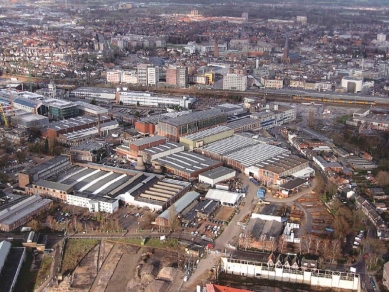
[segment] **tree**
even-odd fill
[[[173,232],[176,231],[179,225],[179,221],[177,217],[177,211],[175,206],[174,204],[170,206],[168,213],[168,219],[170,230],[171,231]]]
[[[53,230],[54,217],[50,215],[48,215],[46,219],[46,223],[51,230]]]
[[[324,189],[324,185],[325,186],[323,178],[322,179],[321,175],[316,175],[315,178],[315,184],[314,191],[317,193],[322,193]]]
[[[338,190],[338,186],[333,182],[329,182],[329,184],[327,186],[328,193],[331,198],[336,194]]]
[[[135,117],[138,118],[140,117],[140,112],[138,111],[137,110],[134,114]]]
[[[376,178],[378,183],[381,187],[385,187],[385,186],[389,185],[389,172],[387,171],[379,171]]]
[[[301,248],[301,252],[309,254],[311,253],[311,248],[313,244],[313,238],[312,234],[308,233],[301,238],[301,242],[302,246]]]
[[[341,244],[340,240],[336,239],[334,239],[330,241],[330,254],[331,262],[334,263],[336,258],[338,257],[341,251]]]
[[[16,153],[16,157],[19,163],[23,163],[24,162],[27,155],[27,152],[25,151],[20,150],[22,151],[17,151]]]
[[[95,105],[97,104],[96,100],[94,97],[90,102],[90,104]]]
[[[38,231],[40,227],[40,224],[38,220],[34,219],[30,221],[27,225],[33,229],[34,231]]]

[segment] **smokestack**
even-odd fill
[[[218,41],[217,37],[216,39],[215,37],[214,44],[214,57],[218,58],[219,56]]]
[[[256,61],[256,69],[260,68],[259,67],[259,59],[257,56]]]
[[[138,155],[137,158],[137,162],[135,168],[135,170],[144,171],[146,170],[143,159],[143,156],[142,155]]]
[[[100,114],[97,115],[98,119],[98,136],[101,137],[101,129],[100,118]]]
[[[162,168],[161,165],[157,163],[153,163],[154,173],[162,174],[163,170],[162,172]]]

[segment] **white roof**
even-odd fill
[[[0,241],[0,274],[1,272],[3,267],[9,252],[11,248],[11,243],[6,241],[2,241],[1,243]]]
[[[205,197],[205,198],[210,200],[219,201],[223,204],[234,204],[239,200],[242,195],[241,193],[230,192],[228,191],[216,189],[210,189],[207,193]]]

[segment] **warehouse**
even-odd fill
[[[132,158],[136,158],[137,156],[142,154],[141,151],[145,149],[146,149],[166,143],[166,137],[157,135],[156,136],[148,137],[140,139],[134,141],[129,144],[129,151],[127,156],[129,156]]]
[[[163,107],[168,108],[177,106],[182,108],[189,109],[191,108],[195,100],[195,98],[188,97],[184,96],[185,97],[161,96],[154,96],[153,93],[147,92],[123,91],[119,91],[119,98],[116,103],[121,103],[125,105],[137,105],[151,107]]]
[[[189,207],[191,203],[197,200],[200,196],[200,194],[196,192],[192,191],[191,191],[182,196],[181,198],[174,203],[175,213],[176,213],[178,217],[184,210]],[[157,225],[161,226],[162,227],[168,227],[169,225],[169,211],[171,207],[167,209],[157,217],[155,221]]]
[[[263,161],[284,153],[290,153],[289,150],[271,145],[263,144],[259,144],[259,142],[247,137],[236,135],[210,144],[196,151],[201,153],[206,156],[215,159],[221,160],[231,167],[240,171],[241,172],[253,177],[258,177],[259,169],[255,165]]]
[[[235,132],[246,131],[252,131],[261,129],[260,121],[256,119],[251,118],[247,116],[247,117],[240,118],[236,118],[234,117],[230,119],[229,120],[226,126],[231,129]]]
[[[167,173],[173,174],[181,177],[185,179],[190,180],[198,178],[198,175],[209,170],[217,167],[222,165],[222,162],[211,159],[208,158],[199,154],[187,152],[184,151],[166,156],[155,160],[155,164],[162,166]]]
[[[0,230],[2,231],[9,232],[21,226],[30,221],[33,217],[38,215],[47,210],[51,207],[52,200],[48,199],[44,199],[36,195],[31,196],[22,197],[0,207]]]
[[[286,153],[281,154],[276,156],[265,160],[255,165],[255,166],[259,168],[258,179],[262,181],[266,185],[278,185],[283,183],[283,178],[288,176],[292,176],[298,172],[309,167],[309,162],[305,159],[299,157],[295,155],[290,155]]]
[[[145,162],[150,163],[155,160],[169,155],[172,154],[184,151],[184,146],[180,144],[172,142],[167,142],[167,143],[157,146],[146,149],[143,150],[143,158]]]
[[[159,122],[156,127],[158,134],[165,136],[169,138],[169,140],[177,142],[181,136],[182,136],[198,132],[198,131],[203,130],[214,127],[218,125],[225,125],[227,122],[227,115],[223,113],[220,110],[212,109],[196,112]]]
[[[225,167],[222,166],[218,167],[203,173],[199,175],[199,182],[206,183],[213,187],[216,183],[231,179],[235,177],[236,175],[236,171],[232,169]]]
[[[239,193],[231,192],[223,190],[215,189],[209,189],[205,197],[206,199],[220,202],[221,205],[230,206],[236,206],[242,198],[243,194],[244,193]]]
[[[17,124],[19,128],[20,127],[28,129],[33,128],[41,129],[47,127],[49,124],[49,118],[41,115],[28,113],[18,114],[15,113],[15,115],[11,116],[11,120],[12,124]]]
[[[22,266],[26,258],[26,247],[12,247],[11,243],[7,241],[0,241],[0,275],[1,291],[11,292],[14,291],[15,286]]]
[[[195,133],[188,135],[180,137],[180,143],[184,145],[186,151],[191,151],[195,148],[201,147],[209,144],[216,141],[233,136],[234,131],[228,127],[221,125],[223,126],[218,126]]]
[[[76,104],[78,108],[78,109],[82,115],[84,114],[93,116],[104,115],[108,115],[108,109],[89,103],[80,101],[75,102],[73,103]]]

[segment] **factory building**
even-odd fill
[[[166,136],[169,140],[177,142],[181,136],[198,132],[198,131],[203,130],[214,127],[218,125],[222,125],[226,124],[227,120],[227,115],[223,113],[219,110],[214,109],[206,110],[185,115],[163,121],[161,121],[157,124],[156,129],[159,135]]]
[[[284,153],[290,153],[290,151],[279,147],[265,144],[261,144],[257,141],[243,136],[235,135],[234,136],[211,143],[210,144],[196,150],[196,152],[201,153],[206,156],[215,159],[223,161],[227,165],[247,175],[258,178],[259,169],[255,165],[261,162]]]
[[[88,208],[89,212],[104,212],[112,214],[119,208],[119,200],[103,196],[93,195],[93,194],[74,192],[76,193],[67,194],[66,204],[67,204],[85,208]]]
[[[28,113],[18,114],[20,113],[15,113],[15,115],[11,117],[11,123],[18,126],[19,127],[27,129],[33,128],[40,129],[45,128],[49,126],[49,118],[41,115]]]
[[[264,109],[260,110],[260,112],[254,113],[251,114],[251,118],[257,119],[260,123],[260,128],[267,129],[287,123],[296,120],[296,108],[292,107],[283,106],[276,104],[267,104]]]
[[[192,191],[188,192],[179,199],[173,204],[176,212],[177,216],[182,217],[183,213],[185,213],[185,211],[191,204],[199,199],[200,195],[200,193]],[[163,212],[157,217],[155,221],[158,226],[164,227],[168,227],[169,225],[169,216],[170,208],[174,208],[171,206]]]
[[[149,92],[122,91],[119,91],[118,96],[117,103],[128,105],[135,105],[153,107],[164,107],[162,108],[179,107],[187,109],[191,109],[196,98],[187,97],[185,96],[181,98],[180,97],[162,96],[154,96],[154,94]]]
[[[22,226],[36,216],[40,215],[41,213],[51,208],[52,200],[48,199],[44,199],[36,195],[31,196],[24,196],[4,205],[0,206],[0,230],[5,232],[9,232],[21,226]]]
[[[26,258],[26,247],[12,247],[11,243],[7,241],[0,241],[0,276],[1,290],[6,292],[10,292],[14,291],[15,286],[22,266]]]
[[[206,183],[208,184],[212,187],[216,184],[220,182],[235,178],[236,174],[236,171],[228,168],[226,167],[221,166],[219,167],[218,167],[203,173],[199,175],[199,182]]]
[[[150,135],[154,135],[156,132],[156,125],[160,122],[173,118],[191,113],[191,111],[181,111],[179,112],[174,112],[155,115],[137,120],[135,123],[135,129],[140,133],[146,135],[146,134]]]
[[[69,156],[57,156],[48,161],[41,164],[35,166],[29,169],[25,169],[18,173],[19,185],[20,188],[25,188],[27,185],[37,181],[40,179],[46,179],[50,177],[58,174],[72,167]]]
[[[161,145],[166,143],[166,137],[165,137],[157,135],[156,136],[148,137],[140,139],[134,141],[129,144],[129,147],[120,147],[120,146],[116,148],[117,152],[118,155],[126,157],[128,159],[133,159],[137,158],[138,155],[143,155],[143,150],[153,147]]]
[[[97,163],[103,158],[106,156],[107,148],[101,143],[96,142],[92,142],[90,143],[84,143],[70,148],[70,154],[72,158],[72,161],[87,161]]]
[[[148,163],[150,163],[153,161],[166,156],[176,153],[184,151],[184,146],[180,144],[172,142],[165,142],[167,143],[163,144],[149,148],[143,150],[143,160]]]
[[[247,77],[246,75],[230,73],[223,76],[223,90],[231,90],[242,91],[246,91],[247,87]]]
[[[80,101],[75,102],[73,103],[76,104],[79,111],[80,115],[84,115],[99,116],[97,115],[104,116],[108,116],[108,109],[89,103]]]
[[[83,99],[91,101],[91,100],[95,100],[101,102],[109,103],[116,102],[116,90],[114,89],[109,88],[87,87],[80,87],[70,92],[70,97],[74,97]]]
[[[222,165],[222,162],[211,159],[196,153],[183,151],[160,158],[154,161],[154,165],[162,166],[165,172],[181,177],[185,179],[190,180],[197,179],[200,174],[209,170],[217,167]]]

